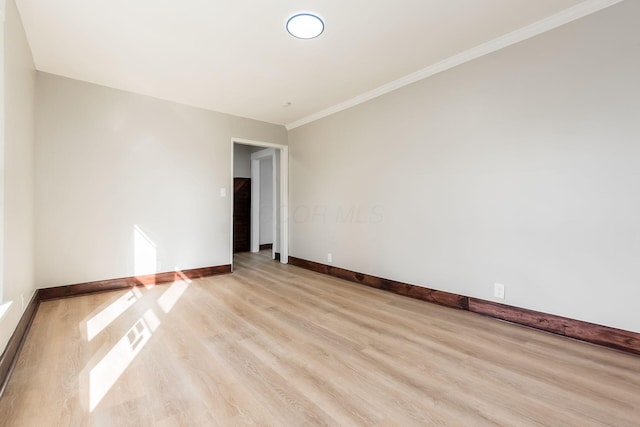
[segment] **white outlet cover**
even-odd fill
[[[333,254],[329,253],[327,255],[327,260],[328,262],[332,262],[332,255]]]
[[[504,285],[499,283],[495,283],[494,286],[494,297],[500,299],[505,299],[505,287]]]

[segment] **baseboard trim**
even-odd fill
[[[17,362],[19,353],[22,348],[27,336],[27,334],[32,324],[39,305],[39,290],[36,290],[23,313],[0,358],[0,399],[5,390],[11,375]]]
[[[640,334],[628,331],[545,313],[474,298],[469,298],[469,311],[537,329],[556,334],[638,355],[640,355]]]
[[[324,264],[289,256],[289,264],[310,270],[413,298],[454,308],[465,310],[578,340],[633,354],[640,355],[640,333],[628,331],[563,317],[479,299],[395,281]]]
[[[265,250],[271,249],[273,248],[273,244],[271,243],[267,244],[261,244],[259,245],[259,249],[260,251]]]
[[[457,294],[436,290],[378,277],[341,268],[289,256],[289,264],[361,284],[417,299],[450,307],[459,309],[468,310],[468,298]]]
[[[223,265],[219,266],[207,267],[168,272],[158,273],[154,274],[113,279],[46,288],[39,289],[39,297],[40,301],[70,297],[93,293],[129,288],[146,285],[168,283],[185,278],[194,279],[215,275],[231,273],[231,265]]]

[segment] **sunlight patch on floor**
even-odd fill
[[[169,313],[176,303],[180,298],[189,286],[189,282],[180,280],[172,283],[166,291],[160,297],[157,302],[165,313]]]
[[[86,322],[86,326],[87,340],[90,341],[115,320],[137,301],[142,295],[139,289],[133,288],[132,289],[110,304],[105,308]]]
[[[153,332],[160,327],[161,321],[152,309],[148,309],[102,358],[91,368],[87,367],[88,373],[84,378],[85,387],[88,387],[88,402],[83,399],[85,407],[92,413],[145,346],[152,336]],[[87,321],[87,339],[90,340],[97,335],[128,309],[144,297],[139,289],[133,288]],[[169,313],[188,288],[191,281],[180,270],[176,269],[177,276],[185,279],[175,281],[160,295],[156,301],[164,313]]]
[[[89,410],[92,412],[116,382],[139,353],[151,337],[153,329],[157,328],[160,322],[155,314],[149,309],[124,335],[106,355],[89,373]],[[147,318],[151,320],[151,325],[148,323]]]

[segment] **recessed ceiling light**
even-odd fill
[[[312,39],[318,37],[324,30],[324,23],[321,18],[313,14],[307,13],[301,13],[293,16],[287,21],[286,28],[289,33],[296,38],[305,39]]]

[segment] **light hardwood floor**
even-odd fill
[[[234,274],[185,282],[44,302],[40,307],[4,397],[0,401],[0,426],[168,426],[259,425],[263,426],[350,425],[568,426],[640,426],[640,358],[468,313],[421,302],[271,261],[266,255],[237,255]]]

